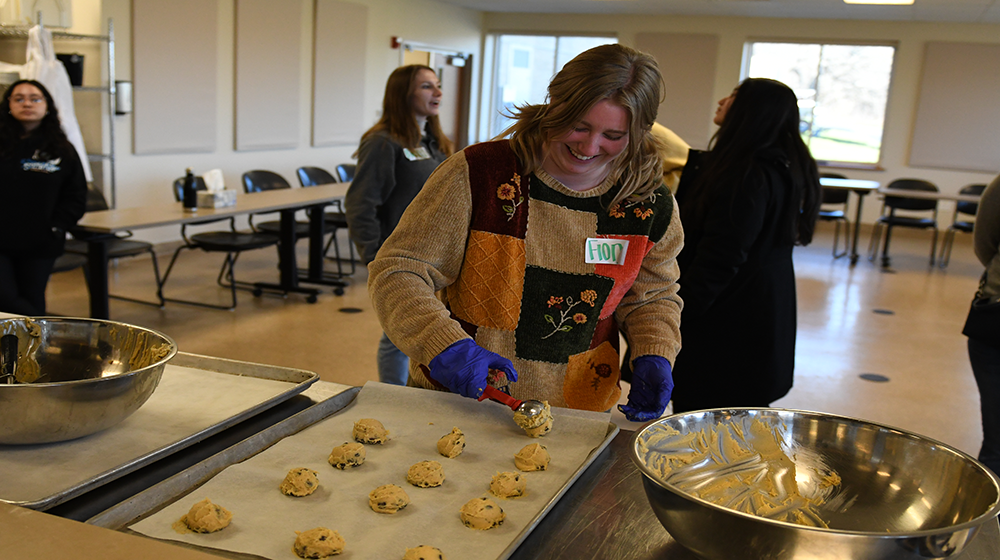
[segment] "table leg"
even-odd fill
[[[309,243],[309,256],[308,267],[304,275],[299,270],[299,281],[314,284],[334,286],[334,293],[341,296],[344,292],[343,287],[349,286],[347,282],[324,272],[324,260],[323,244],[325,233],[325,222],[324,211],[326,204],[309,207],[309,218],[310,230]]]
[[[94,238],[88,241],[88,265],[87,278],[90,301],[90,317],[96,319],[110,319],[108,276],[108,238],[104,236],[94,236]]]
[[[295,226],[295,215],[297,208],[280,210],[280,227],[278,251],[279,257],[279,284],[257,282],[255,286],[259,288],[306,294],[308,303],[314,303],[320,290],[309,288],[300,287],[299,282],[297,262],[295,250],[296,237]]]
[[[857,195],[858,200],[853,231],[853,235],[850,258],[850,265],[854,266],[859,259],[857,248],[862,214],[863,202],[865,196],[869,192],[861,191],[854,191]]]

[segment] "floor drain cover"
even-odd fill
[[[869,373],[864,373],[859,375],[860,378],[867,381],[878,382],[888,382],[889,378],[885,376],[879,374]]]
[[[894,311],[886,309],[873,309],[873,312],[877,314],[890,315],[894,315]]]
[[[344,308],[339,308],[338,311],[344,313],[361,313],[363,310],[359,308],[347,307],[342,307]]]

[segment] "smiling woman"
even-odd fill
[[[514,398],[545,400],[552,405],[599,411],[609,410],[620,398],[619,328],[632,347],[633,384],[624,412],[632,420],[646,420],[662,414],[672,390],[671,363],[679,348],[678,326],[679,310],[676,257],[682,244],[681,228],[671,193],[664,187],[657,141],[650,132],[662,93],[662,77],[653,57],[621,45],[604,45],[585,51],[567,63],[548,86],[548,104],[526,104],[511,110],[515,120],[504,139],[474,145],[447,159],[431,177],[369,267],[369,291],[385,332],[411,359],[409,384],[479,398],[490,379],[507,387]]]

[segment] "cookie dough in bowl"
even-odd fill
[[[502,524],[505,518],[505,514],[499,505],[489,498],[476,498],[467,502],[460,510],[460,516],[463,523],[470,528],[480,530],[489,530]]]
[[[222,530],[230,524],[233,516],[231,512],[220,506],[212,502],[207,498],[193,505],[189,511],[182,519],[185,525],[194,532],[203,533],[210,533]]]
[[[421,545],[414,548],[407,548],[402,560],[447,560],[440,549],[431,546]]]
[[[516,467],[522,471],[539,471],[546,470],[550,462],[550,457],[545,447],[537,443],[533,443],[524,447],[516,454],[514,459]]]
[[[357,467],[364,463],[366,456],[366,450],[362,444],[355,442],[346,442],[343,444],[333,448],[328,458],[328,462],[334,467],[343,470],[349,467]]]
[[[307,468],[296,468],[289,471],[279,488],[282,493],[289,496],[300,497],[306,496],[312,494],[320,486],[316,472]]]
[[[515,412],[514,417],[514,421],[531,437],[537,438],[545,435],[551,431],[553,423],[553,418],[551,412],[551,407],[547,401],[542,401],[544,409],[540,414],[530,417],[519,411]]]
[[[393,484],[387,484],[378,487],[369,494],[369,504],[372,510],[379,513],[386,513],[393,514],[406,507],[410,502],[409,497],[401,487]]]
[[[381,444],[388,440],[388,436],[389,432],[379,420],[368,418],[364,418],[355,422],[353,430],[353,437],[357,442],[365,444]]]
[[[501,498],[513,498],[523,496],[526,489],[526,480],[519,473],[511,472],[500,472],[493,476],[490,485],[490,493]]]
[[[318,527],[307,531],[298,532],[293,547],[295,554],[301,558],[308,559],[318,559],[342,553],[345,547],[345,541],[338,532],[322,527]]]
[[[408,469],[407,480],[412,485],[423,488],[436,487],[440,486],[445,480],[442,465],[436,461],[422,461],[413,465]]]
[[[455,458],[463,452],[465,445],[465,438],[463,433],[458,427],[454,427],[451,432],[441,437],[437,443],[437,451],[443,456],[449,458]]]

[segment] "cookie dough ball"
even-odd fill
[[[469,528],[480,530],[487,530],[498,526],[502,524],[505,518],[505,514],[497,503],[488,498],[476,498],[466,503],[460,510],[461,521]]]
[[[319,487],[319,483],[316,472],[307,468],[296,468],[289,471],[279,488],[283,494],[291,496],[300,497],[310,495]]]
[[[317,559],[339,554],[343,552],[345,545],[345,541],[338,532],[325,528],[320,527],[302,532],[297,532],[297,537],[292,548],[299,557],[307,559]]]
[[[182,519],[186,526],[193,531],[200,533],[210,533],[222,530],[228,526],[232,519],[232,513],[224,508],[211,502],[207,497],[193,506]]]
[[[501,498],[511,498],[523,496],[526,489],[526,481],[519,473],[511,472],[500,472],[493,476],[490,485],[490,492],[494,495]]]
[[[448,458],[455,458],[463,452],[465,445],[465,437],[463,433],[458,427],[454,427],[450,433],[440,438],[437,444],[437,449],[440,454]]]
[[[388,438],[388,431],[381,422],[375,419],[365,418],[355,422],[353,430],[353,437],[357,442],[365,444],[383,444]]]
[[[522,471],[539,471],[546,470],[550,461],[550,457],[545,447],[537,443],[533,443],[524,447],[515,455],[514,459],[516,467]]]
[[[410,502],[409,497],[401,487],[393,484],[388,484],[379,487],[372,491],[369,496],[369,503],[372,510],[379,513],[388,513],[393,514],[407,506]]]
[[[402,560],[446,560],[440,549],[434,547],[423,545],[421,545],[415,548],[407,548]]]
[[[424,488],[441,486],[445,478],[442,466],[438,461],[421,461],[411,466],[408,470],[407,477],[407,481],[415,486]]]
[[[541,413],[532,417],[529,417],[519,411],[514,413],[514,421],[531,437],[540,437],[545,435],[551,431],[553,423],[553,418],[551,414],[551,407],[547,401],[542,401],[544,409]]]
[[[329,457],[328,462],[335,467],[343,470],[349,467],[357,467],[364,463],[366,456],[366,450],[362,444],[355,442],[345,442],[344,444],[333,448]]]

